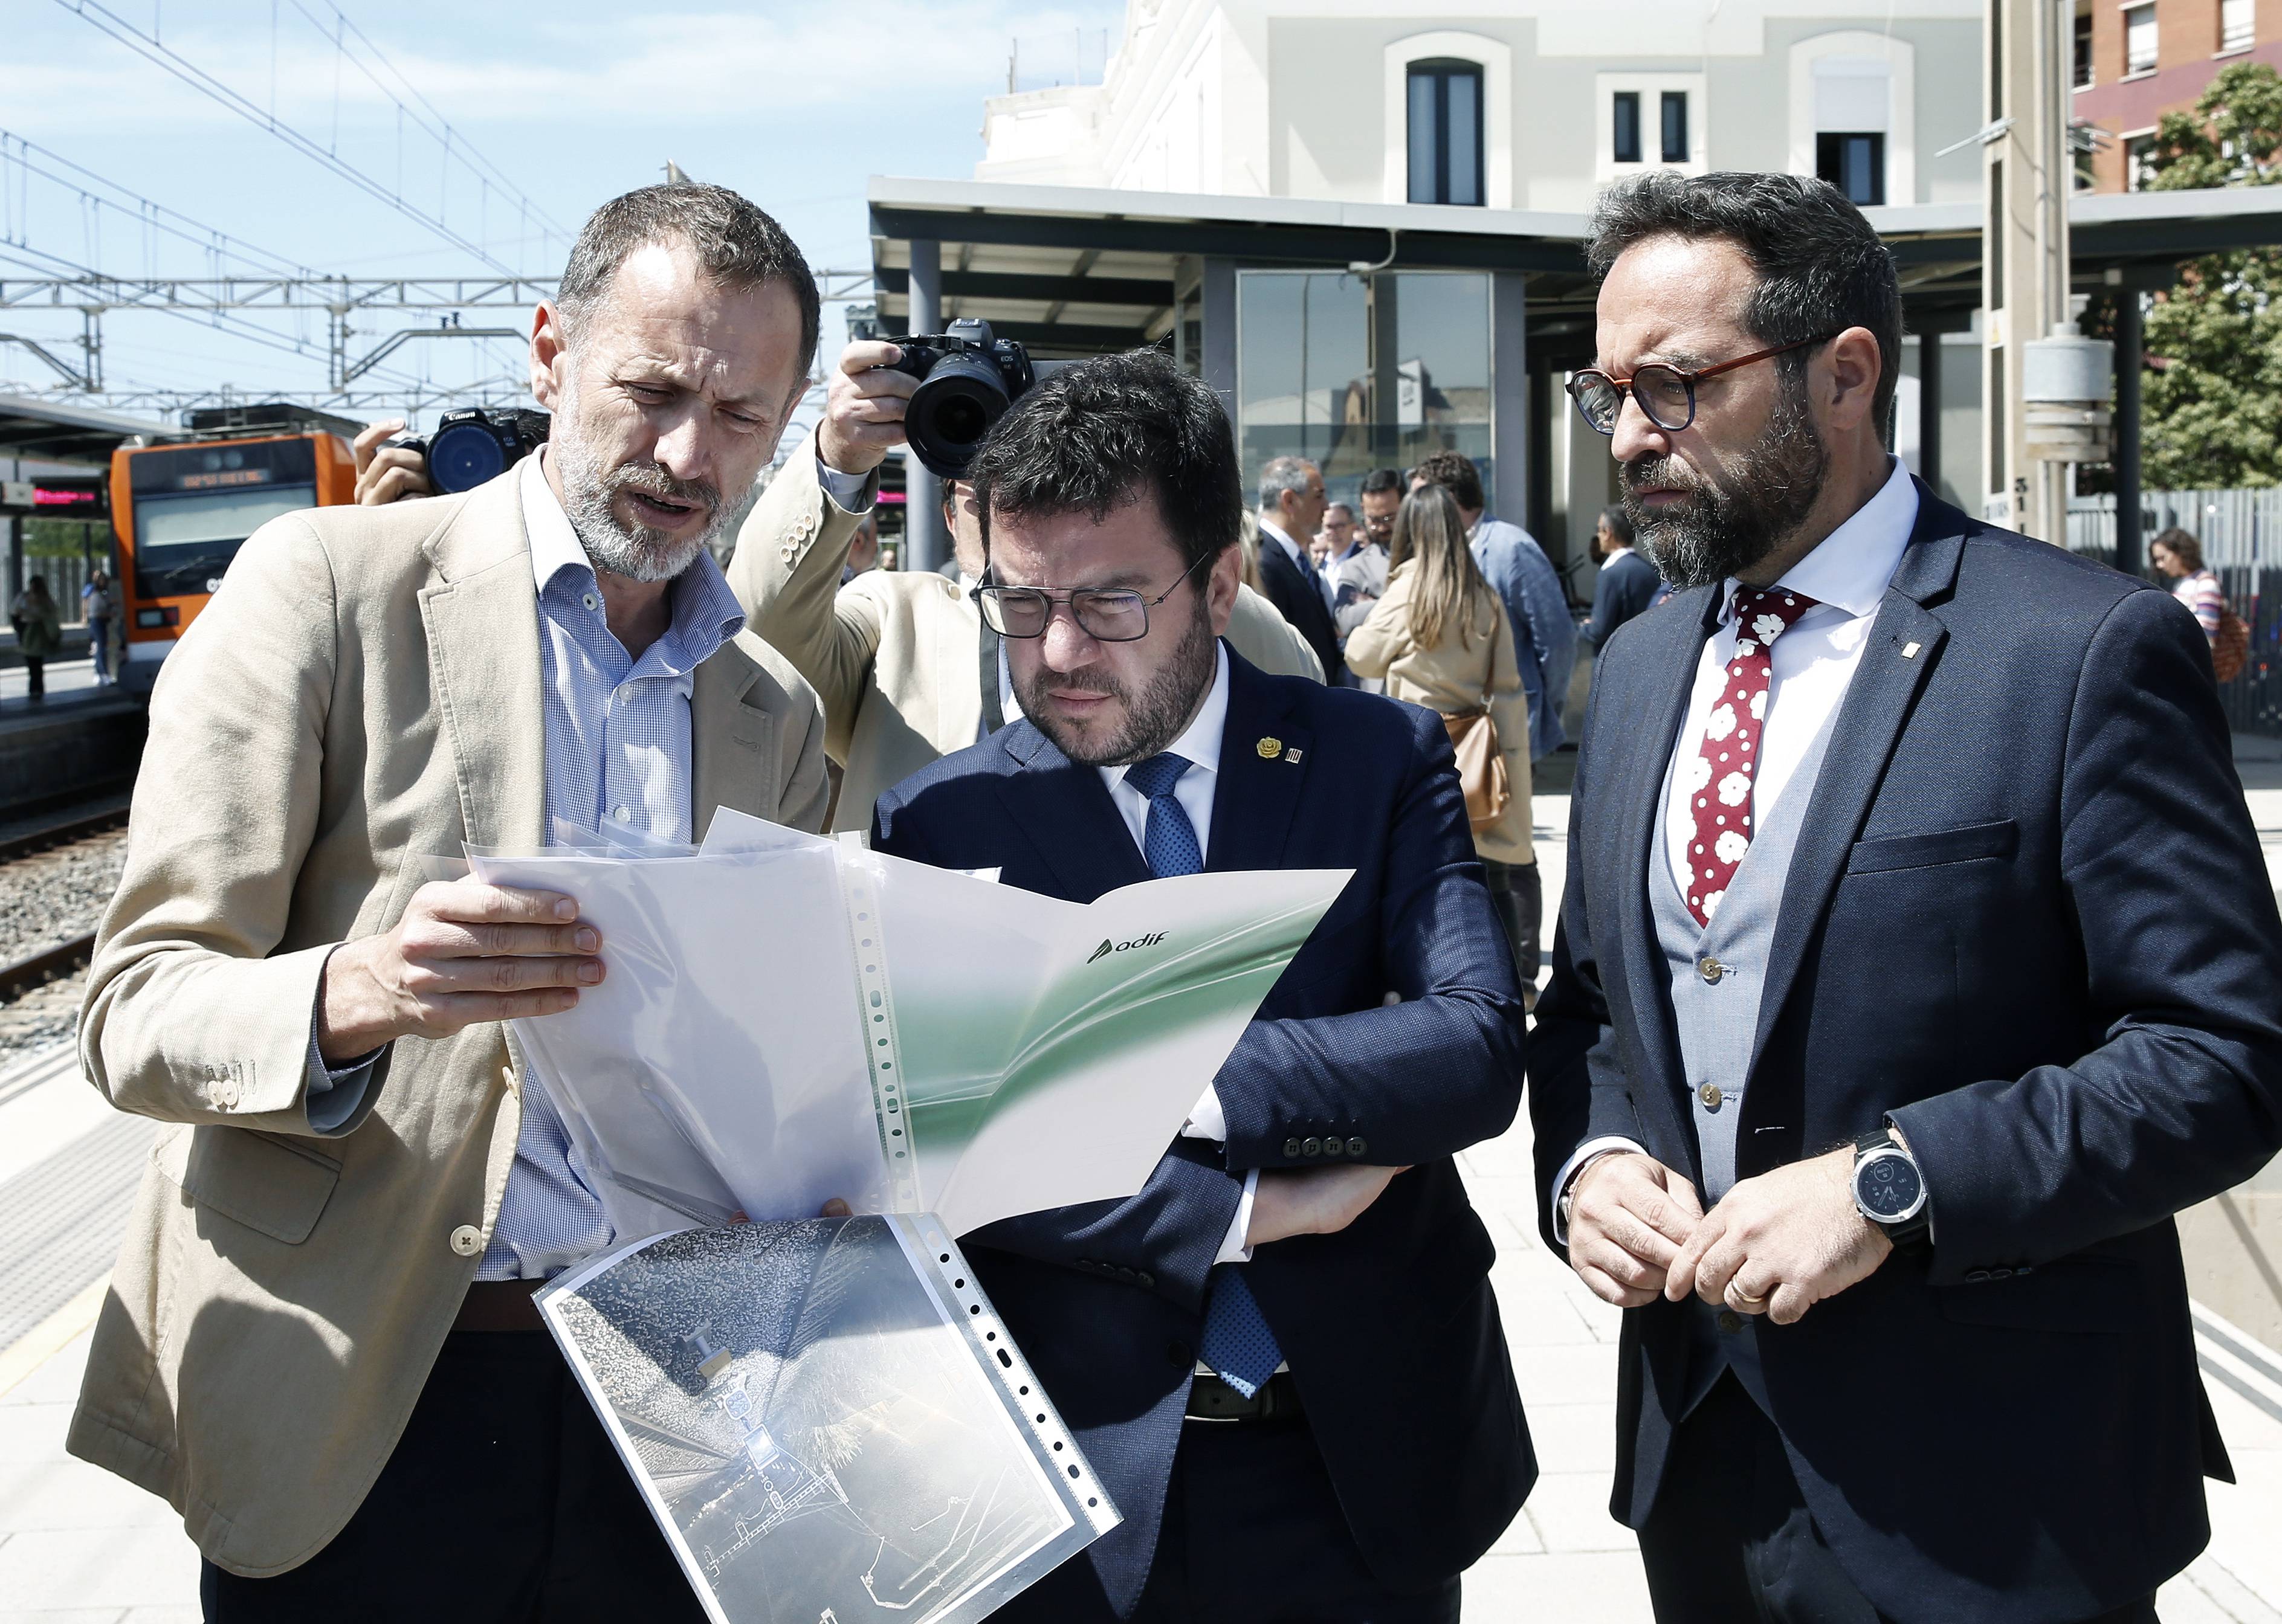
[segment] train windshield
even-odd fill
[[[310,442],[304,440],[206,448],[175,448],[136,453],[133,471],[133,537],[136,593],[145,599],[212,592],[245,538],[270,518],[317,505],[314,458]]]

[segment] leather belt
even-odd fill
[[[1217,1375],[1198,1374],[1192,1380],[1186,1412],[1187,1419],[1211,1422],[1242,1422],[1294,1418],[1303,1413],[1297,1387],[1289,1372],[1274,1374],[1250,1399]]]
[[[534,1280],[471,1282],[452,1326],[453,1333],[491,1333],[544,1331],[544,1323],[534,1300],[534,1294],[546,1281]]]

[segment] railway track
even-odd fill
[[[109,797],[91,808],[84,804],[58,812],[27,827],[19,826],[0,836],[0,864],[122,826],[127,821],[128,808],[124,796]]]
[[[96,934],[92,930],[0,968],[0,1002],[11,1001],[58,978],[74,973],[89,961]]]
[[[121,828],[127,822],[129,803],[124,793],[79,800],[35,817],[13,819],[0,826],[0,891],[9,890],[10,867]],[[83,898],[77,902],[63,901],[52,927],[73,931],[70,935],[50,939],[33,951],[0,965],[0,1004],[10,1004],[50,982],[72,975],[88,963],[94,940],[92,900]],[[33,875],[52,881],[54,859],[29,863]],[[11,907],[37,906],[24,900],[37,895],[37,879],[27,879],[35,890],[6,900]],[[84,921],[85,929],[71,929]],[[16,945],[27,945],[19,934]]]

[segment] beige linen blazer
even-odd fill
[[[481,1025],[445,1040],[400,1040],[378,1064],[357,1119],[330,1137],[312,1133],[304,1108],[320,971],[335,945],[391,928],[423,878],[425,855],[459,856],[465,844],[538,844],[545,834],[541,675],[536,595],[516,477],[456,498],[318,510],[271,522],[244,545],[219,592],[167,661],[154,692],[123,880],[97,933],[79,1040],[85,1072],[117,1108],[163,1120],[96,1332],[68,1448],[171,1501],[206,1557],[241,1575],[274,1575],[322,1550],[358,1507],[395,1445],[492,1234],[517,1136],[519,1061],[502,1025]],[[811,689],[749,632],[723,646],[693,676],[693,811],[700,831],[722,805],[813,830],[827,802],[820,712]]]
[[[842,586],[840,578],[855,521],[840,511],[819,483],[812,440],[793,453],[749,517],[726,575],[753,625],[815,687],[825,710],[827,753],[844,772],[832,821],[834,831],[868,830],[878,794],[934,761],[975,743],[982,718],[980,612],[953,581],[932,571],[871,571]],[[1322,680],[1321,666],[1307,643],[1265,598],[1243,587],[1225,637],[1230,646],[1263,671]]]
[[[1470,645],[1447,630],[1439,646],[1422,649],[1410,630],[1410,610],[1415,571],[1408,561],[1389,576],[1385,592],[1370,613],[1348,636],[1344,653],[1350,670],[1363,677],[1385,679],[1387,696],[1424,706],[1448,716],[1480,709],[1494,664],[1495,688],[1488,705],[1513,793],[1507,811],[1495,824],[1473,830],[1479,855],[1494,862],[1521,865],[1534,862],[1528,712],[1510,618],[1494,592],[1487,593]]]

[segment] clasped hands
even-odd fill
[[[1693,1292],[1704,1301],[1789,1325],[1800,1319],[1812,1305],[1868,1277],[1892,1249],[1888,1237],[1859,1213],[1851,1190],[1854,1150],[1845,1147],[1739,1182],[1706,1214],[1690,1181],[1645,1154],[1622,1150],[1588,1162],[1572,1185],[1568,1250],[1572,1265],[1595,1295],[1623,1307],[1642,1306],[1661,1295],[1677,1303]]]

